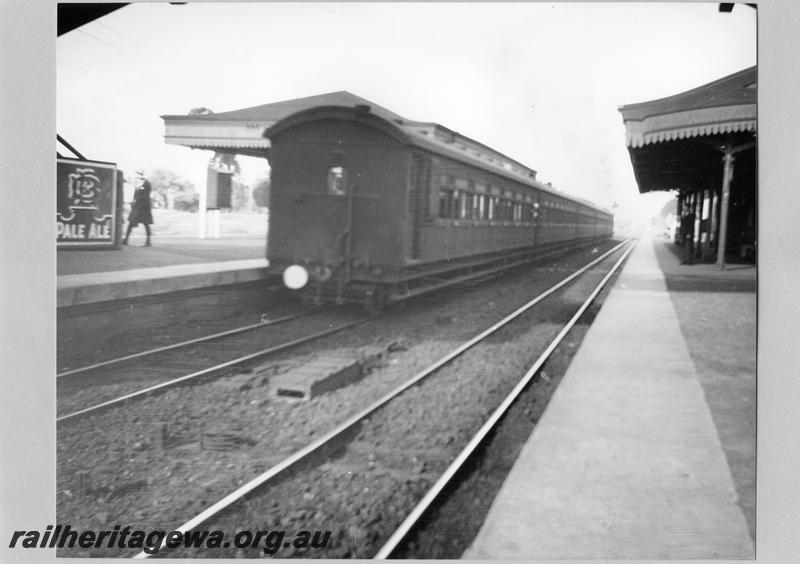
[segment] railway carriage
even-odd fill
[[[271,191],[268,254],[271,271],[282,274],[289,287],[302,287],[317,303],[330,299],[339,302],[357,300],[376,305],[501,270],[567,246],[591,243],[612,235],[613,219],[609,213],[593,205],[569,197],[536,180],[536,172],[483,145],[439,125],[405,120],[381,108],[359,105],[354,107],[322,106],[300,111],[274,124],[263,134],[270,139]]]

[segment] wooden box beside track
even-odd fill
[[[351,288],[394,288],[418,280],[506,261],[551,248],[608,237],[612,230],[612,216],[606,211],[560,193],[534,179],[537,173],[485,146],[435,124],[412,122],[363,106],[350,107],[324,106],[303,110],[280,121],[264,133],[272,141],[269,158],[272,170],[268,256],[272,270],[281,274],[289,265],[300,265],[309,273],[310,287]]]

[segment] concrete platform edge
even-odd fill
[[[64,307],[187,290],[223,285],[249,282],[266,279],[268,262],[264,258],[244,261],[230,261],[230,263],[217,263],[141,269],[84,275],[74,275],[57,277],[57,307]]]

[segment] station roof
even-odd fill
[[[294,113],[317,106],[341,106],[352,107],[358,105],[370,105],[373,113],[391,121],[399,119],[404,120],[401,116],[370,101],[346,91],[333,92],[265,104],[226,112],[202,114],[202,121],[262,121],[274,123]],[[162,119],[179,120],[191,120],[198,117],[197,115],[164,115]]]
[[[185,115],[162,115],[165,125],[165,142],[194,148],[264,157],[264,150],[270,146],[269,140],[263,137],[263,132],[277,122],[297,112],[319,106],[339,106],[352,107],[360,105],[369,105],[375,114],[389,121],[414,123],[377,104],[346,91],[334,92],[276,102],[235,110],[217,113],[207,110],[199,112],[195,111]]]
[[[205,108],[199,108],[184,115],[162,115],[165,125],[165,143],[195,148],[263,157],[270,144],[262,135],[263,131],[285,117],[303,109],[328,101],[349,99],[343,91],[323,95],[255,106],[237,110],[215,113]]]
[[[754,140],[757,128],[757,67],[751,67],[685,92],[664,98],[619,107],[626,127],[626,145],[629,151],[640,193],[660,190],[685,189],[692,190],[708,188],[709,177],[718,172],[721,147],[731,144],[741,145]]]

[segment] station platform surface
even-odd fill
[[[144,236],[132,236],[128,245],[118,250],[58,250],[57,255],[57,306],[62,307],[129,298],[220,285],[247,282],[266,278],[266,235],[241,235],[202,240],[195,237],[165,237],[153,239],[153,246],[144,247]]]
[[[670,242],[644,239],[638,243],[497,496],[477,537],[462,558],[689,559],[754,558],[755,546],[756,337],[756,267],[736,265],[721,271],[713,265],[682,265]]]

